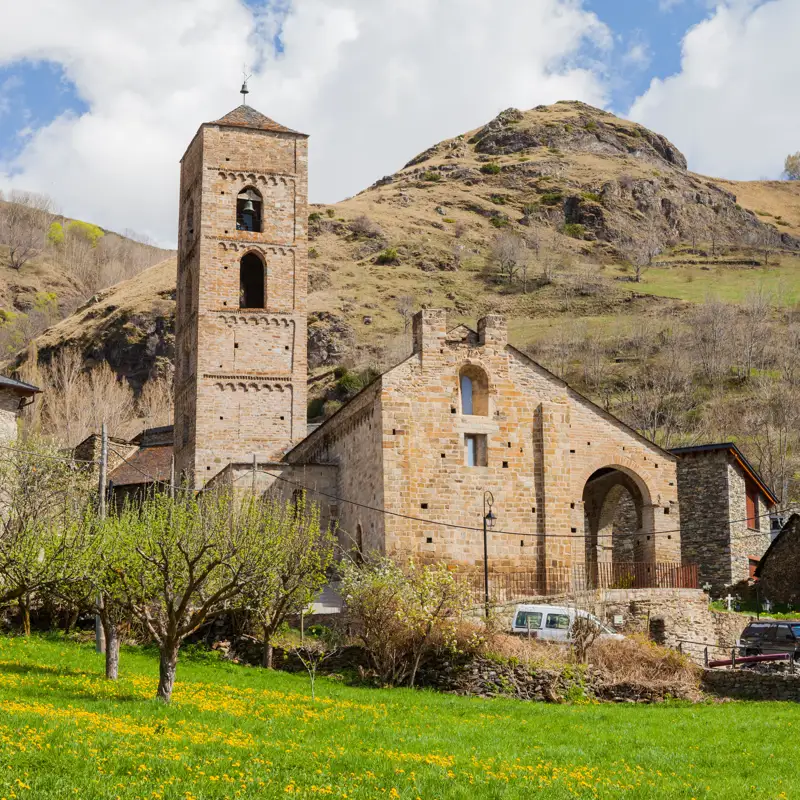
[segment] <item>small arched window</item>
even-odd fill
[[[459,374],[459,380],[461,400],[461,414],[466,415],[480,415],[485,416],[489,414],[488,393],[488,380],[485,372],[481,368],[469,365],[462,368]]]
[[[237,202],[236,224],[237,230],[253,232],[262,232],[262,197],[260,193],[253,188],[249,187],[238,193]]]
[[[265,307],[265,270],[264,263],[258,255],[251,252],[242,257],[240,264],[240,308],[247,309],[261,309]]]

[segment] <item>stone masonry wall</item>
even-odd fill
[[[307,395],[306,322],[307,267],[307,139],[301,135],[206,123],[191,145],[182,163],[181,232],[179,243],[178,320],[178,388],[176,394],[176,443],[179,469],[193,471],[196,485],[201,485],[229,463],[246,459],[254,452],[263,460],[278,458],[305,436]],[[239,262],[248,253],[256,253],[265,265],[265,308],[240,310]],[[246,187],[253,187],[263,196],[261,232],[239,231],[236,227],[236,198]],[[186,235],[189,203],[197,209],[193,240]]]
[[[744,471],[731,458],[727,450],[715,450],[708,452],[686,453],[678,461],[679,495],[682,511],[682,525],[681,534],[684,561],[698,565],[700,583],[710,582],[717,592],[749,577],[749,555],[760,557],[770,544],[769,519],[760,518],[760,531],[751,530],[746,521],[746,483]],[[756,516],[768,513],[763,496],[759,494],[756,505]]]
[[[742,700],[783,701],[800,702],[800,675],[763,673],[745,669],[715,669],[704,670],[701,685],[704,691],[718,696]]]
[[[13,444],[17,438],[17,421],[19,412],[20,400],[20,396],[17,392],[6,390],[0,391],[0,441],[7,444]]]
[[[800,603],[800,516],[793,514],[763,560],[760,566],[760,582],[762,589],[762,596],[774,602],[792,604]]]

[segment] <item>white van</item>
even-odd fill
[[[600,630],[600,637],[605,638],[624,639],[622,635],[614,632],[606,626],[597,618],[585,611],[567,607],[547,605],[535,605],[521,604],[516,606],[512,626],[512,633],[524,634],[542,640],[560,643],[567,643],[570,638],[570,631],[576,616],[590,619]]]

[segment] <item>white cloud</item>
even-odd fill
[[[250,104],[278,121],[311,134],[312,199],[328,201],[356,192],[436,141],[479,125],[510,104],[522,107],[575,98],[602,105],[607,97],[603,81],[582,56],[588,47],[611,48],[610,31],[576,0],[341,0],[272,0],[272,6],[255,13],[236,0],[84,0],[1,0],[0,66],[25,58],[59,63],[90,109],[81,116],[66,114],[33,134],[15,162],[0,166],[0,183],[51,193],[65,212],[117,229],[134,227],[166,243],[174,240],[179,159],[199,123],[221,116],[237,104],[242,63],[259,65],[251,83]],[[284,51],[276,53],[273,42],[279,32]]]
[[[665,80],[654,80],[646,93],[635,102],[629,113],[632,118],[667,136],[687,155],[691,169],[712,175],[743,179],[755,179],[765,176],[779,177],[786,154],[800,148],[800,105],[795,101],[800,83],[800,62],[797,51],[800,40],[800,2],[796,0],[730,0],[722,4],[705,20],[688,31],[683,41],[681,72]]]

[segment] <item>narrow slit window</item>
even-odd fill
[[[486,434],[465,434],[464,440],[465,460],[465,465],[471,467],[483,467],[488,466]]]

